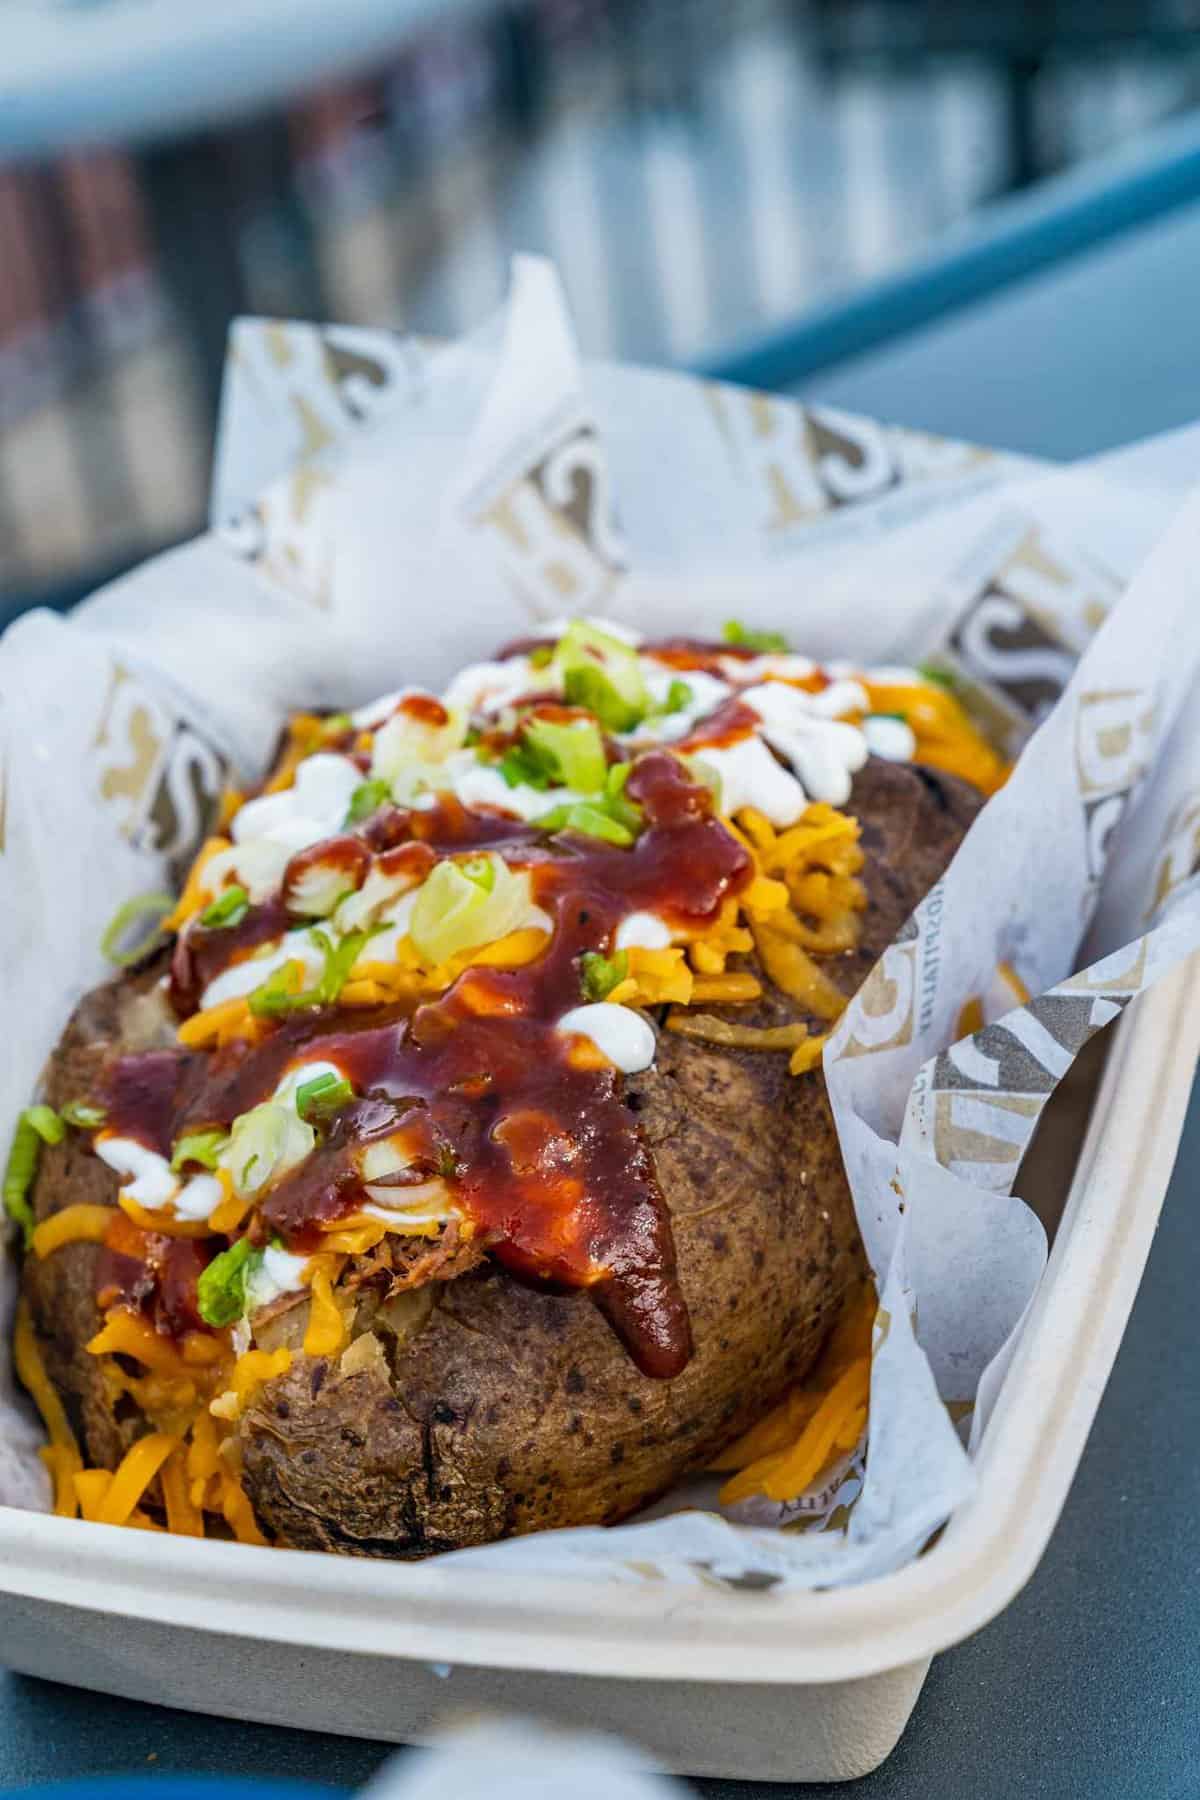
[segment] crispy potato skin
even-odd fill
[[[89,1242],[69,1243],[43,1261],[27,1256],[21,1281],[48,1372],[63,1399],[72,1424],[92,1463],[113,1468],[143,1429],[140,1413],[130,1399],[114,1405],[104,1386],[97,1360],[85,1348],[102,1323],[94,1298],[99,1247]],[[76,1009],[45,1073],[46,1098],[55,1109],[92,1092],[105,1057],[115,1048],[142,1049],[173,1041],[173,1025],[154,988],[167,960],[160,956],[149,966],[88,993]],[[61,1145],[43,1148],[31,1199],[37,1222],[74,1203],[116,1205],[118,1185],[115,1175],[90,1149],[82,1135],[69,1129]]]
[[[862,1264],[860,1245],[822,1074],[791,1078],[784,1056],[706,1047],[663,1031],[653,1069],[626,1082],[625,1094],[653,1151],[671,1214],[680,1276],[692,1318],[695,1354],[681,1377],[663,1384],[643,1377],[585,1297],[534,1291],[491,1264],[435,1287],[432,1305],[415,1329],[360,1308],[352,1370],[298,1353],[288,1373],[262,1389],[240,1425],[245,1484],[263,1528],[286,1545],[407,1559],[545,1528],[616,1521],[652,1500],[756,1420],[807,1370]],[[953,778],[872,760],[857,779],[849,808],[862,821],[868,908],[858,949],[824,967],[851,993],[952,854],[980,803],[974,792]],[[114,1419],[82,1345],[99,1324],[91,1292],[96,1252],[73,1245],[26,1271],[25,1284],[53,1377],[67,1395],[94,1459],[111,1464],[138,1424]],[[51,1069],[51,1099],[58,1102],[86,1088],[86,1064],[122,1039],[128,980],[89,996],[71,1023]],[[34,1197],[39,1217],[77,1199],[114,1198],[116,1181],[98,1160],[70,1144],[44,1158]],[[307,1308],[299,1305],[278,1323],[286,1340],[298,1345]],[[755,1011],[764,1018],[793,1016],[784,997],[770,994]]]

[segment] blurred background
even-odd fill
[[[478,322],[500,298],[513,249],[546,251],[561,267],[587,354],[716,368],[727,350],[911,263],[997,199],[1134,140],[1200,99],[1200,0],[621,0],[396,0],[375,6],[365,35],[361,0],[331,1],[320,45],[289,74],[248,35],[269,0],[245,0],[229,10],[228,105],[190,81],[186,43],[173,61],[159,21],[183,0],[0,0],[0,340],[0,617],[43,597],[62,604],[131,561],[196,529],[202,518],[227,320],[239,310],[455,333]],[[100,28],[102,14],[121,15],[113,28],[163,38],[140,74],[126,38],[112,66],[60,77],[53,58]],[[283,29],[304,34],[303,7],[282,11]]]

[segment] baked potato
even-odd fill
[[[788,936],[773,913],[741,918],[715,956],[659,948],[641,957],[615,949],[611,918],[596,950],[571,949],[572,979],[606,983],[618,1013],[631,961],[650,970],[634,1000],[653,1047],[642,1065],[615,1072],[603,1048],[583,1039],[582,1064],[542,1078],[534,1099],[553,1116],[536,1153],[576,1169],[579,1152],[553,1096],[592,1082],[623,1115],[615,1183],[644,1172],[662,1213],[641,1218],[640,1256],[615,1303],[609,1275],[625,1253],[609,1218],[583,1264],[557,1213],[553,1256],[498,1217],[459,1210],[410,1238],[363,1227],[362,1192],[319,1228],[358,1219],[364,1248],[345,1229],[319,1241],[346,1245],[324,1285],[245,1294],[245,1317],[216,1327],[201,1279],[228,1243],[261,1260],[283,1230],[305,1255],[316,1242],[312,1166],[345,1167],[337,1115],[321,1120],[304,1156],[239,1212],[215,1140],[235,1122],[213,1112],[214,1067],[235,1087],[255,1058],[267,1060],[288,1030],[303,1064],[320,999],[267,1019],[260,1037],[179,1049],[201,992],[217,979],[203,960],[222,925],[183,924],[176,943],[85,998],[46,1070],[45,1101],[61,1115],[96,1097],[109,1123],[44,1144],[30,1192],[33,1232],[22,1287],[30,1340],[90,1468],[112,1470],[147,1435],[166,1447],[141,1496],[142,1508],[184,1530],[222,1513],[237,1532],[292,1546],[407,1559],[546,1528],[618,1521],[647,1504],[751,1427],[806,1373],[864,1266],[819,1059],[820,1035],[949,861],[996,770],[955,708],[955,757],[946,752],[949,697],[921,687],[944,727],[926,739],[914,719],[912,749],[931,751],[943,768],[862,755],[840,809],[823,806],[855,853],[837,872],[810,863],[791,883]],[[148,1121],[162,1105],[166,1070],[176,1167],[222,1183],[224,1210],[177,1236],[189,1188],[156,1203],[135,1170],[97,1153],[128,1113],[132,1071]],[[719,826],[708,786],[744,683],[691,729],[641,756],[685,769],[691,806],[752,861],[772,907],[769,850],[787,840],[750,805]],[[471,1180],[471,1129],[433,1087],[415,1100],[422,1156],[367,1191],[385,1197]],[[207,1336],[255,1363],[256,1380],[231,1380],[226,1359],[210,1399],[208,1361],[149,1368],[132,1337],[105,1342],[106,1321],[122,1310],[176,1351]],[[370,994],[353,1055],[320,1037],[334,1071],[375,1069],[359,1050],[393,1016]],[[220,1473],[185,1446],[189,1403],[221,1422]],[[380,859],[411,843],[412,809],[404,831],[368,814],[355,839]],[[714,679],[715,648],[668,648],[673,683]],[[490,969],[486,994],[517,992],[554,954],[545,948],[517,971]],[[558,833],[576,885],[582,817],[524,827]],[[527,710],[570,732],[585,720],[559,696]],[[621,792],[659,828],[646,775],[627,773]],[[281,892],[319,867],[324,841],[290,857]],[[485,726],[477,756],[523,754],[529,735],[490,743]],[[608,760],[638,727],[617,728],[597,705]],[[342,1119],[382,1101],[365,1073]],[[660,970],[666,955],[695,997],[683,1003]],[[58,1214],[91,1221],[87,1237],[48,1228]],[[227,875],[202,915],[246,890]],[[327,1068],[306,1084],[348,1106]],[[813,981],[808,990],[788,978],[789,943]],[[296,777],[294,747],[271,783],[278,794]],[[615,830],[603,843],[606,857],[638,854]],[[262,932],[228,968],[261,961]],[[832,929],[822,907],[830,890],[844,902]],[[463,1130],[458,1165],[446,1151],[450,1127]],[[98,1231],[96,1208],[109,1208],[120,1229]],[[254,1517],[229,1498],[234,1478]],[[450,993],[480,973],[470,960]],[[580,1113],[577,1138],[600,1130]],[[176,1444],[181,1481],[167,1485]]]

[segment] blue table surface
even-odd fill
[[[1084,1800],[1194,1800],[1200,1789],[1200,1399],[1194,1324],[1200,1269],[1196,1169],[1200,1151],[1199,1096],[1191,1108],[1166,1206],[1133,1317],[1065,1512],[1033,1581],[1006,1612],[972,1639],[936,1660],[907,1733],[886,1765],[851,1790],[865,1800]],[[102,1773],[150,1772],[168,1800],[166,1775],[187,1771],[358,1786],[391,1751],[383,1744],[203,1718],[0,1673],[0,1788]],[[770,1791],[752,1783],[697,1782],[701,1793],[726,1800],[765,1800]],[[845,1787],[795,1789],[809,1797],[847,1793]]]

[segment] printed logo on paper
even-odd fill
[[[329,452],[393,407],[411,384],[414,345],[391,334],[268,321],[247,321],[236,327],[229,378],[247,409],[278,421],[274,429],[273,466],[287,465],[287,471],[244,507],[218,522],[218,534],[231,552],[256,565],[272,581],[317,607],[329,607],[331,590],[333,478],[329,470]]]
[[[229,771],[228,762],[217,749],[190,724],[172,714],[126,667],[115,665],[94,742],[96,790],[100,801],[129,842],[140,852],[164,858],[166,876],[177,885],[183,880],[194,850],[214,821]]]
[[[234,330],[231,377],[247,390],[247,399],[260,413],[273,414],[285,422],[293,458],[310,459],[383,414],[411,387],[416,346],[398,334],[279,321],[245,321]]]
[[[1195,790],[1177,803],[1168,819],[1146,916],[1147,921],[1157,915],[1172,896],[1200,870],[1200,790]]]
[[[253,505],[222,523],[218,534],[228,549],[253,565],[273,583],[324,611],[331,604],[334,532],[333,502],[336,489],[333,477],[317,463],[301,463],[263,493]]]
[[[839,1053],[843,1056],[861,1056],[901,1047],[912,1040],[916,1009],[919,935],[916,919],[910,918],[873,968],[851,1003],[850,1014],[852,1022],[850,1033]]]
[[[614,518],[607,464],[598,436],[591,424],[577,421],[566,435],[558,437],[524,473],[497,486],[498,490],[467,506],[472,525],[482,532],[523,605],[536,621],[600,608],[627,563]]]
[[[709,384],[705,390],[713,415],[737,467],[757,497],[757,524],[772,547],[785,548],[792,533],[838,511],[881,499],[903,485],[958,476],[993,460],[993,452],[888,426],[830,408],[805,408],[780,397],[720,384]]]
[[[935,1056],[927,1081],[915,1084],[911,1104],[918,1109],[917,1123],[941,1166],[976,1185],[1002,1192],[1011,1191],[1021,1160],[1047,1099],[1093,1035],[1116,1018],[1145,983],[1148,950],[1144,939],[1099,962]]]
[[[1076,719],[1075,748],[1076,777],[1084,816],[1088,881],[1093,890],[1103,874],[1112,835],[1150,762],[1153,751],[1154,709],[1152,698],[1142,689],[1086,693],[1080,697]]]
[[[853,1510],[863,1490],[867,1450],[867,1439],[865,1431],[858,1445],[821,1478],[820,1482],[801,1496],[783,1505],[779,1522],[780,1528],[790,1533],[843,1533],[848,1529]]]
[[[1121,593],[1117,579],[1038,526],[1028,526],[994,568],[980,578],[952,626],[946,644],[952,669],[964,681],[963,700],[991,739],[1008,756],[1014,755],[1030,732],[1056,704],[1071,677],[1080,654]]]

